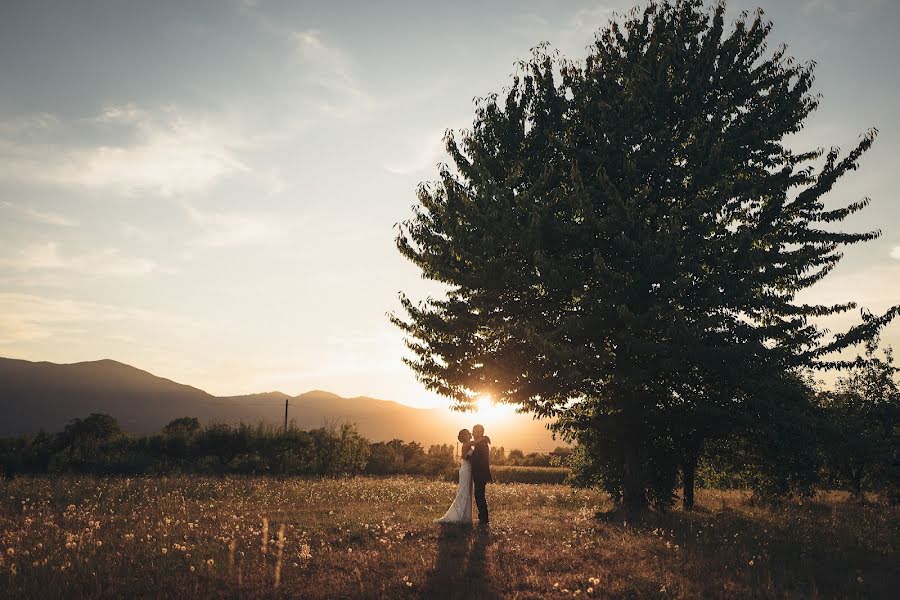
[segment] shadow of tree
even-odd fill
[[[445,600],[466,599],[494,599],[500,597],[490,577],[487,556],[490,536],[487,530],[455,525],[442,525],[438,537],[438,547],[434,567],[427,577],[423,592],[423,597]]]
[[[705,593],[722,595],[723,590],[764,590],[763,595],[819,595],[824,590],[838,597],[890,598],[900,586],[900,572],[890,557],[896,555],[891,541],[896,532],[883,531],[876,527],[865,529],[866,522],[875,525],[871,516],[860,512],[857,519],[829,518],[833,507],[810,502],[801,508],[782,509],[783,514],[774,518],[772,510],[758,514],[739,509],[725,508],[718,510],[674,511],[664,514],[649,513],[635,526],[678,549],[680,556],[669,563],[685,577],[697,581],[705,581]],[[619,521],[618,515],[598,515],[598,520]],[[707,578],[709,572],[719,573],[718,581]]]

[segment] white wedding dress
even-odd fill
[[[472,466],[470,461],[463,459],[459,471],[459,483],[456,497],[444,516],[435,521],[438,523],[472,524],[473,485],[472,472]],[[469,457],[472,453],[471,449],[467,455]]]

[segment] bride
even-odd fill
[[[437,523],[472,524],[473,481],[472,474],[472,465],[469,459],[474,447],[471,433],[466,429],[461,429],[458,435],[458,439],[462,444],[461,452],[463,459],[459,471],[459,484],[456,497],[444,516],[436,520]]]

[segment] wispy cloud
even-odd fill
[[[56,226],[67,227],[77,226],[79,222],[76,220],[59,214],[54,212],[36,210],[30,206],[16,204],[5,201],[0,201],[0,206],[6,209],[17,212],[22,215],[32,220],[43,224]]]
[[[237,151],[246,141],[232,124],[207,117],[186,115],[173,108],[152,112],[130,105],[108,107],[94,118],[65,122],[53,116],[39,115],[0,124],[0,180],[15,181],[102,190],[127,195],[148,192],[169,196],[200,192],[227,177],[249,171],[249,167],[238,158]],[[93,145],[80,140],[99,140]]]
[[[145,241],[153,238],[152,234],[143,227],[129,223],[123,223],[121,226],[121,233],[126,239],[133,240],[141,240]]]
[[[275,243],[283,240],[291,228],[302,223],[304,219],[292,219],[256,212],[202,210],[189,203],[184,203],[184,207],[190,220],[200,228],[200,234],[187,243],[193,248],[219,248],[258,243]]]
[[[22,271],[57,270],[92,278],[115,277],[136,277],[158,271],[171,271],[171,269],[163,268],[153,260],[123,256],[117,248],[105,248],[85,254],[62,254],[56,242],[46,242],[27,245],[21,248],[12,256],[0,257],[0,268]]]
[[[315,29],[289,32],[295,46],[297,59],[300,64],[302,80],[312,88],[319,88],[322,97],[317,106],[323,113],[339,118],[359,117],[369,113],[378,107],[376,98],[362,88],[353,72],[352,60],[338,46],[326,42],[323,33]]]
[[[616,11],[615,8],[607,6],[591,6],[580,9],[573,14],[569,19],[561,32],[562,36],[576,36],[580,38],[587,36],[591,36],[607,24],[610,19]]]
[[[304,111],[340,120],[360,118],[368,115],[380,107],[381,103],[360,81],[357,71],[357,64],[352,56],[322,30],[314,28],[295,28],[268,13],[265,5],[261,2],[242,0],[241,5],[242,12],[286,45],[290,51],[284,66],[284,76],[277,86],[277,93],[292,101],[295,106],[303,107]],[[285,118],[289,130],[307,126],[311,122],[308,114],[300,118]]]
[[[0,349],[5,345],[79,335],[92,330],[96,323],[122,321],[148,323],[156,323],[171,327],[190,327],[196,324],[182,318],[142,309],[79,301],[69,299],[49,298],[32,294],[0,292],[0,344]]]
[[[444,142],[444,135],[447,129],[446,122],[452,123],[449,129],[456,131],[471,125],[471,118],[461,117],[454,120],[446,121],[443,127],[436,126],[428,130],[421,130],[401,138],[395,146],[396,150],[383,163],[383,168],[393,174],[402,175],[421,174],[427,171],[432,174],[436,174],[435,165],[440,162],[448,160]]]
[[[818,10],[843,14],[850,14],[860,12],[864,12],[869,9],[885,5],[890,0],[807,0],[805,6],[806,10]]]
[[[560,20],[552,19],[532,13],[525,13],[517,16],[515,26],[521,35],[536,42],[541,40],[549,42],[553,47],[559,50],[569,59],[580,59],[584,54],[584,48],[593,41],[595,34],[606,25],[616,12],[625,12],[635,3],[617,1],[613,5],[605,4],[590,6],[578,9]]]
[[[421,172],[430,169],[434,170],[434,166],[446,155],[443,142],[443,130],[439,131],[432,131],[424,134],[409,136],[403,145],[404,152],[397,154],[383,163],[384,169],[391,173],[399,175],[408,175]]]

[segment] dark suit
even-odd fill
[[[472,466],[472,471],[474,486],[474,494],[479,516],[479,521],[484,524],[488,524],[488,508],[485,493],[486,483],[492,482],[492,478],[489,465],[489,440],[484,436],[480,441],[475,444],[470,459]]]

